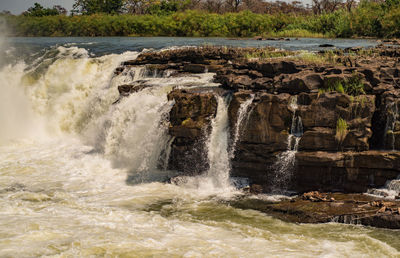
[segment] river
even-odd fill
[[[400,231],[334,223],[322,224],[294,224],[280,221],[258,211],[237,209],[228,205],[226,201],[242,194],[229,185],[226,165],[221,157],[229,157],[226,147],[225,109],[218,110],[208,142],[211,165],[210,172],[201,177],[193,178],[180,185],[163,183],[176,172],[159,169],[160,157],[167,154],[168,139],[164,119],[173,104],[165,96],[173,87],[202,86],[214,87],[211,74],[175,78],[145,77],[140,69],[133,69],[130,73],[114,76],[114,70],[124,61],[136,58],[140,51],[190,45],[207,45],[258,46],[270,44],[291,49],[316,50],[322,39],[305,39],[285,42],[192,38],[4,38],[1,47],[2,56],[0,72],[0,213],[0,257],[252,257],[400,257]],[[141,79],[154,86],[125,98],[113,105],[118,98],[117,85]],[[365,40],[328,40],[339,48],[355,45],[373,46],[376,42]]]

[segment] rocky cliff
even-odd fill
[[[152,73],[163,74],[167,72],[169,76],[183,76],[187,74],[211,72],[215,73],[214,82],[219,83],[220,87],[188,88],[175,88],[167,97],[175,102],[170,114],[169,134],[173,137],[169,162],[169,168],[191,175],[204,173],[208,166],[205,151],[205,141],[217,111],[216,95],[224,96],[229,103],[228,114],[229,118],[230,144],[235,147],[231,157],[231,177],[246,177],[263,192],[273,191],[276,178],[285,177],[284,189],[302,192],[314,190],[361,193],[370,188],[382,187],[387,180],[395,179],[400,173],[400,79],[399,50],[390,46],[381,45],[373,49],[366,50],[357,48],[331,51],[315,54],[267,49],[225,48],[208,47],[200,48],[189,48],[142,54],[136,60],[125,62],[123,66],[143,66]],[[237,132],[239,111],[244,103],[251,101],[245,117]]]
[[[364,192],[369,187],[379,187],[384,185],[387,180],[396,178],[400,173],[399,153],[393,150],[400,150],[400,122],[399,118],[400,94],[398,61],[396,52],[390,52],[387,47],[381,46],[366,53],[352,50],[317,54],[310,58],[293,53],[269,49],[193,48],[142,54],[138,59],[125,63],[125,65],[147,65],[148,69],[169,70],[172,76],[183,76],[188,73],[216,72],[214,80],[222,86],[215,88],[175,89],[169,95],[169,99],[176,101],[170,115],[170,135],[174,137],[169,167],[189,173],[200,173],[206,169],[207,163],[204,153],[204,144],[205,136],[210,129],[210,121],[215,116],[217,105],[215,95],[230,95],[229,116],[232,139],[240,105],[253,98],[246,123],[240,128],[240,134],[232,161],[231,175],[249,178],[252,183],[262,185],[265,191],[271,188],[272,177],[276,176],[273,168],[280,153],[288,150],[288,140],[293,120],[301,118],[302,128],[292,174],[288,188],[295,191],[322,190],[327,191],[338,190],[350,192]],[[295,98],[296,110],[290,107]]]

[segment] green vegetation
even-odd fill
[[[352,96],[357,96],[365,94],[364,85],[363,80],[361,75],[353,72],[352,76],[346,79],[342,80],[340,80],[336,78],[332,78],[332,80],[329,80],[325,81],[325,87],[319,89],[319,94],[320,94],[328,92],[332,92],[345,93]]]
[[[353,73],[353,75],[345,81],[344,86],[344,92],[349,95],[355,96],[359,96],[360,95],[365,94],[364,86],[362,76],[356,73]]]
[[[322,64],[334,64],[336,63],[337,55],[331,50],[327,51],[323,52],[325,53],[315,53],[307,51],[299,51],[297,55],[293,57],[293,58],[297,60],[301,60],[307,63]]]
[[[344,88],[342,82],[338,80],[336,80],[327,87],[325,88],[320,88],[319,90],[319,94],[322,94],[327,92],[331,92],[346,93]]]
[[[335,139],[340,143],[342,143],[346,137],[348,133],[348,125],[346,121],[344,119],[340,118],[337,121],[336,132]]]
[[[15,36],[201,36],[214,37],[218,36],[239,37],[250,37],[255,35],[262,31],[270,31],[274,27],[269,17],[249,12],[235,13],[229,13],[222,15],[215,14],[196,11],[187,11],[164,16],[150,15],[108,15],[102,14],[71,16],[55,16],[37,17],[7,16],[6,19],[8,26]]]
[[[61,15],[61,12],[56,13],[57,9],[48,9],[36,5],[22,15],[16,16],[5,13],[1,14],[5,19],[12,35],[17,36],[192,36],[251,37],[259,35],[267,37],[394,37],[400,37],[400,0],[391,0],[379,2],[367,0],[362,0],[358,5],[344,8],[344,5],[337,5],[331,10],[308,8],[281,2],[272,3],[254,0],[257,5],[251,5],[245,1],[221,1],[222,5],[218,7],[216,1],[199,2],[192,0],[164,0],[160,1],[152,0],[147,1],[135,0],[76,0],[71,16]],[[312,3],[317,4],[317,0]]]
[[[295,52],[290,51],[280,50],[260,48],[261,49],[254,49],[244,54],[244,57],[248,59],[262,59],[277,58],[290,56],[294,54]]]
[[[27,11],[22,14],[24,16],[38,17],[51,16],[60,15],[64,15],[67,13],[66,9],[58,5],[56,5],[52,8],[45,8],[41,5],[37,3],[35,3],[33,7],[30,7]]]
[[[309,31],[305,29],[286,29],[288,30],[274,31],[273,31],[266,33],[263,34],[264,37],[278,37],[276,38],[285,37],[289,37],[296,38],[300,37],[313,38],[321,38],[326,37],[328,36],[321,33]]]
[[[120,12],[124,4],[124,0],[76,0],[76,1],[73,7],[74,8],[73,13],[79,13],[89,15],[97,13],[101,13],[116,14]]]

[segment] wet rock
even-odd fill
[[[336,68],[332,68],[324,70],[324,74],[326,75],[337,74],[341,74],[344,72],[340,69]]]
[[[115,75],[118,75],[122,73],[125,68],[123,67],[117,67],[114,72]]]
[[[322,48],[334,47],[334,45],[330,44],[320,44],[319,47]]]
[[[290,200],[283,200],[276,202],[269,202],[261,199],[247,198],[245,197],[241,199],[230,201],[231,206],[243,209],[254,209],[288,222],[305,223],[324,223],[333,222],[349,224],[354,224],[393,229],[400,229],[400,216],[397,212],[400,206],[400,202],[395,202],[388,206],[378,207],[370,206],[369,203],[378,199],[376,198],[360,194],[325,193],[315,192],[311,192]]]
[[[191,174],[202,173],[207,167],[204,138],[210,132],[210,123],[216,112],[216,102],[214,94],[228,94],[232,95],[228,112],[231,137],[236,121],[240,104],[254,94],[254,100],[236,146],[235,155],[231,162],[232,168],[231,175],[249,178],[253,184],[260,185],[264,192],[271,189],[271,177],[275,176],[271,168],[281,153],[287,150],[294,112],[289,106],[296,96],[298,107],[294,116],[302,118],[303,132],[288,189],[300,192],[318,190],[356,192],[366,191],[369,186],[380,187],[388,180],[396,178],[400,171],[399,156],[391,150],[400,148],[400,123],[390,123],[388,106],[400,99],[400,71],[397,66],[400,52],[386,46],[372,49],[375,57],[365,56],[348,57],[340,51],[334,52],[340,57],[332,63],[317,64],[291,58],[257,58],[247,59],[249,53],[263,54],[242,49],[222,48],[192,48],[140,54],[137,60],[125,62],[125,65],[153,65],[163,69],[175,69],[177,74],[192,73],[215,72],[214,82],[218,82],[222,86],[209,89],[173,90],[168,97],[176,102],[170,113],[170,123],[169,134],[174,138],[171,149],[170,167]],[[343,86],[355,75],[360,76],[365,94],[351,96],[336,88],[340,82]],[[340,119],[346,122],[346,127],[343,131],[344,136],[339,141],[337,125]],[[339,213],[336,218],[340,220],[360,221],[362,219]],[[121,96],[129,95],[135,88],[124,86],[119,89]],[[386,219],[379,217],[380,223],[387,223]],[[370,149],[390,149],[387,151],[374,151]],[[333,202],[338,206],[343,205],[339,202]],[[393,127],[388,131],[388,123]]]
[[[146,85],[140,84],[138,85],[122,85],[118,86],[118,89],[120,96],[128,96],[132,93],[140,91],[150,86]]]
[[[176,101],[170,112],[170,124],[169,133],[174,139],[171,145],[171,152],[169,164],[169,168],[178,170],[190,175],[194,175],[199,174],[207,169],[207,157],[205,147],[206,136],[210,129],[210,125],[212,118],[216,115],[217,105],[216,94],[222,94],[221,91],[214,91],[208,88],[195,88],[197,89],[175,90],[168,94],[168,99]]]
[[[288,76],[282,80],[281,85],[281,86],[277,88],[278,92],[284,93],[297,94],[301,93],[302,92],[310,92],[313,90],[317,90],[322,86],[323,82],[323,81],[320,75],[316,73],[310,73],[306,72],[304,73],[300,73],[293,75]]]
[[[204,73],[207,69],[208,68],[204,65],[200,64],[187,64],[185,65],[184,66],[184,71],[192,73]]]
[[[261,185],[253,184],[250,187],[250,193],[255,194],[261,194],[263,191],[263,189]]]
[[[223,65],[213,64],[209,64],[211,65],[207,65],[206,68],[206,72],[210,72],[214,73],[218,72],[218,71],[223,69],[224,67]]]
[[[332,197],[328,197],[328,195],[323,193],[321,193],[317,191],[310,191],[312,192],[308,192],[301,195],[301,198],[304,200],[308,200],[314,202],[332,202],[336,200]]]
[[[366,192],[369,185],[373,185],[377,188],[384,186],[387,180],[391,180],[396,179],[400,171],[400,154],[396,153],[389,154],[383,151],[347,152],[325,152],[319,151],[317,152],[300,152],[296,154],[297,169],[294,172],[294,184],[293,188],[300,192],[309,191],[316,189],[322,189],[325,191],[339,190],[349,192]]]
[[[310,130],[306,130],[301,138],[299,145],[300,146],[300,150],[309,150],[307,151],[314,150],[337,150],[338,148],[338,144],[335,138],[335,132],[333,129],[325,127],[314,127]]]

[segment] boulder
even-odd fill
[[[308,92],[308,93],[321,87],[323,83],[323,81],[319,73],[315,73],[303,72],[305,73],[300,73],[293,75],[289,75],[285,77],[282,81],[280,86],[277,88],[278,92],[283,93],[298,94],[302,92]]]
[[[334,45],[325,43],[326,44],[320,44],[319,47],[322,48],[334,47]]]
[[[380,151],[350,152],[336,153],[317,151],[319,152],[297,152],[296,157],[297,165],[294,176],[294,189],[301,191],[309,191],[317,189],[322,189],[325,191],[335,191],[339,190],[349,192],[366,192],[368,187],[371,186],[378,188],[384,186],[387,180],[396,179],[400,171],[400,153],[391,153]]]
[[[335,130],[331,128],[323,127],[314,127],[310,130],[305,131],[301,139],[299,144],[299,148],[301,151],[330,150],[338,150],[339,146],[335,138]]]
[[[205,65],[201,64],[185,64],[184,67],[184,71],[192,73],[204,73],[207,69],[207,67]]]

